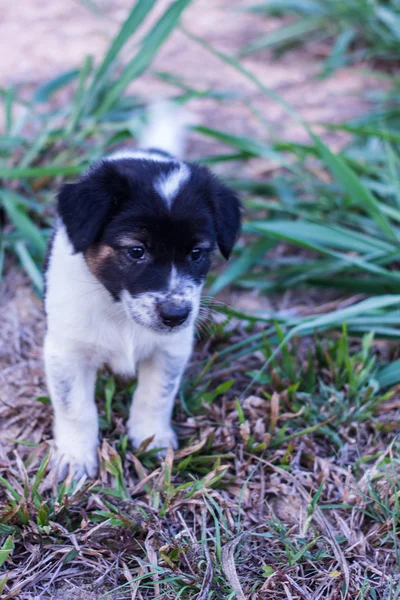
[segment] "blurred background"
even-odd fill
[[[0,0],[0,498],[0,592],[7,598],[125,598],[311,598],[398,599],[399,468],[397,436],[400,422],[400,273],[400,117],[400,0],[137,0],[73,0],[12,2]],[[187,158],[205,163],[241,193],[244,209],[244,230],[229,265],[218,259],[209,278],[195,352],[178,400],[174,419],[182,449],[161,465],[145,447],[134,455],[129,449],[123,425],[134,383],[119,382],[107,371],[100,374],[97,388],[103,441],[99,482],[52,487],[45,475],[51,434],[51,412],[44,381],[41,351],[44,330],[42,265],[52,225],[57,188],[63,181],[79,176],[93,161],[118,148],[134,145],[145,122],[149,102],[170,97],[185,112],[189,128]]]

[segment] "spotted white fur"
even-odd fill
[[[173,290],[166,291],[192,302],[192,311],[187,323],[167,333],[152,328],[157,318],[155,309],[161,293],[147,293],[132,299],[126,291],[122,294],[120,303],[116,303],[90,271],[82,254],[74,252],[63,225],[59,223],[54,240],[46,277],[47,291],[45,302],[47,317],[47,329],[44,351],[47,380],[55,415],[54,431],[57,449],[55,461],[61,478],[71,469],[76,478],[86,474],[93,477],[97,468],[98,425],[96,407],[94,401],[94,385],[97,369],[107,363],[115,373],[125,376],[133,376],[139,364],[139,384],[133,401],[128,424],[128,433],[135,446],[148,437],[153,436],[152,447],[166,447],[171,443],[176,446],[176,439],[169,422],[177,387],[192,349],[195,319],[199,308],[201,288],[189,285],[175,277]],[[64,381],[69,390],[64,389],[59,381]]]
[[[108,364],[116,374],[132,377],[138,369],[138,385],[133,400],[128,423],[128,432],[133,445],[138,446],[145,438],[152,437],[151,447],[166,448],[171,444],[176,447],[176,436],[171,427],[170,420],[174,400],[182,374],[191,352],[194,334],[194,323],[199,309],[201,286],[190,286],[187,281],[181,280],[175,270],[171,274],[171,284],[166,292],[170,297],[190,302],[193,308],[186,323],[167,333],[156,326],[157,320],[156,306],[161,293],[149,293],[133,298],[126,291],[121,294],[120,302],[116,303],[106,289],[91,272],[82,253],[75,253],[63,224],[60,220],[57,225],[46,274],[47,291],[45,301],[47,320],[44,354],[47,380],[54,410],[54,431],[56,450],[53,462],[61,479],[70,471],[76,479],[84,475],[94,476],[97,469],[98,419],[94,396],[96,372],[104,364]],[[148,147],[154,145],[161,150],[179,155],[183,147],[182,126],[172,119],[165,105],[152,110],[148,131],[141,143]],[[109,156],[107,160],[130,158],[173,163],[177,167],[170,176],[158,182],[160,191],[167,202],[171,201],[190,174],[187,166],[156,151],[125,150]]]
[[[97,370],[106,363],[117,374],[124,376],[138,375],[138,382],[131,406],[128,423],[129,438],[135,447],[151,437],[150,447],[167,448],[171,443],[175,448],[177,441],[171,423],[172,408],[182,375],[192,350],[195,321],[199,311],[201,290],[209,264],[209,259],[195,267],[187,261],[196,260],[189,252],[185,261],[178,258],[187,242],[170,246],[168,262],[177,257],[170,271],[162,271],[162,285],[154,286],[159,290],[140,293],[131,290],[151,289],[152,285],[130,286],[132,279],[115,276],[135,268],[136,262],[125,263],[129,256],[125,236],[129,234],[121,228],[121,239],[116,238],[117,244],[97,246],[103,225],[96,229],[96,217],[91,224],[91,213],[96,210],[105,184],[96,180],[96,173],[114,172],[113,178],[119,170],[104,162],[75,184],[63,186],[58,197],[60,218],[56,225],[47,263],[45,305],[47,320],[44,353],[47,382],[54,410],[54,430],[56,449],[54,460],[60,479],[69,472],[76,478],[95,475],[97,470],[98,418],[95,400],[95,383]],[[140,167],[149,177],[145,178],[145,191],[154,186],[169,207],[197,167],[180,161],[182,146],[182,124],[164,105],[152,111],[147,132],[141,142],[146,147],[156,146],[160,151],[125,150],[112,155],[105,160],[114,161],[131,158],[149,162],[148,169]],[[209,212],[209,228],[214,230],[216,242],[224,257],[229,256],[240,227],[239,201],[234,193],[221,184],[218,193],[214,190],[209,202],[204,198],[204,210]],[[100,223],[114,220],[106,212],[114,192],[107,187],[106,201],[100,201]],[[211,254],[215,242],[206,236],[202,242],[193,236],[192,243]],[[110,286],[102,275],[105,259],[109,260],[114,285]],[[213,225],[210,202],[220,202],[221,218]],[[121,203],[130,202],[129,192],[123,187]],[[96,250],[106,250],[106,258],[96,255]],[[189,202],[199,203],[197,196],[188,197]],[[115,272],[116,264],[123,265],[124,270]],[[143,260],[152,259],[145,249]],[[82,207],[83,227],[78,219]],[[118,186],[118,180],[111,178],[109,182]],[[158,229],[154,228],[151,236],[156,237]],[[171,163],[155,166],[154,162]],[[81,207],[75,203],[85,200]],[[162,152],[172,153],[177,159]],[[115,211],[118,218],[125,216]],[[144,264],[146,270],[152,263]],[[120,263],[114,263],[116,255]]]

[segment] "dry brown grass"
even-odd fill
[[[233,359],[229,349],[263,327],[238,318],[216,326],[204,325],[174,418],[181,449],[160,462],[144,447],[134,454],[127,443],[125,423],[133,384],[117,382],[109,422],[104,409],[104,387],[111,374],[100,374],[97,395],[101,419],[100,469],[97,481],[66,482],[58,488],[46,470],[51,446],[51,408],[47,402],[41,354],[44,325],[43,310],[25,277],[9,262],[0,295],[0,598],[78,600],[107,598],[147,600],[164,599],[337,600],[398,600],[400,596],[399,559],[400,493],[397,431],[400,424],[399,388],[386,395],[376,386],[374,366],[368,371],[369,358],[396,357],[391,343],[372,343],[365,356],[346,334],[296,341],[254,381],[270,352],[268,345]],[[326,57],[331,48],[320,46],[286,55],[278,64],[262,53],[247,58],[244,65],[291,104],[306,121],[335,121],[361,114],[369,105],[361,95],[377,84],[371,77],[345,70],[335,72],[328,81],[315,80],[317,55]],[[44,22],[40,17],[40,0],[32,0],[25,15],[6,2],[2,41],[7,46],[2,58],[6,80],[36,85],[45,76],[75,66],[77,56],[48,52],[45,65],[41,54],[70,13],[70,5],[54,5]],[[271,125],[282,137],[304,141],[305,130],[289,121],[283,107],[250,88],[237,74],[176,31],[154,63],[157,70],[173,70],[195,88],[203,91],[223,83],[223,91],[246,93],[253,106],[266,114]],[[275,27],[279,21],[264,23],[256,16],[228,11],[231,1],[196,0],[184,14],[184,25],[198,34],[232,55],[262,29]],[[227,290],[222,298],[239,310],[269,309],[290,311],[305,315],[336,310],[360,298],[338,299],[337,293],[293,290],[273,299]],[[232,134],[254,136],[260,125],[241,98],[216,104],[213,98],[196,98],[189,106],[200,122],[217,127],[226,121]],[[81,9],[79,27],[70,22],[64,32],[67,42],[79,37],[74,52],[81,46],[99,56],[105,41],[86,22]],[[170,89],[148,74],[135,83],[135,91],[148,98]],[[256,158],[243,166],[243,176],[266,179],[276,167]],[[194,135],[190,141],[191,156],[219,152],[221,146]],[[110,1],[112,20],[101,23],[109,33],[126,15],[126,3]],[[55,193],[47,177],[38,177],[33,188],[44,203]],[[338,148],[347,136],[337,132],[326,133],[331,145]],[[42,40],[30,57],[19,43]],[[69,99],[62,90],[57,107]],[[36,157],[39,167],[50,157]],[[18,60],[23,49],[26,62]],[[340,345],[346,338],[349,350]]]
[[[181,449],[159,462],[144,448],[134,455],[126,443],[124,420],[130,391],[120,382],[114,398],[111,425],[104,423],[103,376],[98,393],[103,436],[100,452],[101,468],[97,481],[66,482],[58,491],[50,475],[43,475],[51,434],[51,408],[35,399],[42,391],[40,353],[42,322],[40,309],[18,274],[12,273],[6,281],[10,291],[1,316],[19,320],[20,341],[0,375],[4,379],[12,372],[20,395],[2,396],[1,515],[0,531],[4,539],[13,539],[14,550],[4,564],[3,598],[64,598],[230,598],[273,599],[398,598],[396,529],[398,525],[399,465],[391,432],[400,419],[400,402],[396,394],[380,401],[367,414],[342,417],[338,396],[349,393],[345,380],[340,388],[334,387],[335,372],[321,359],[313,358],[321,379],[312,392],[294,392],[284,367],[272,370],[273,383],[255,384],[239,407],[236,400],[248,379],[247,372],[261,366],[260,352],[243,359],[232,370],[216,362],[199,382],[199,366],[228,342],[233,343],[247,335],[244,324],[218,331],[199,342],[190,376],[197,378],[197,388],[184,393],[189,407],[201,405],[197,393],[208,378],[210,391],[229,379],[235,380],[230,389],[209,405],[206,391],[201,395],[202,407],[193,417],[178,406],[174,420],[181,442]],[[316,427],[310,415],[319,410]],[[359,390],[362,407],[364,388]],[[11,283],[18,283],[12,295]],[[331,393],[322,402],[330,385]]]

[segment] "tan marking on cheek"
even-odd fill
[[[101,245],[100,244],[91,246],[86,252],[85,255],[86,261],[91,271],[96,277],[100,276],[104,263],[110,258],[115,257],[116,251],[112,247],[105,245]]]

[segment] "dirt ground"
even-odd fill
[[[90,54],[99,60],[119,24],[125,17],[131,5],[127,0],[105,0],[98,2],[99,14],[95,15],[81,2],[73,0],[27,0],[20,2],[0,1],[0,86],[21,85],[29,91],[53,76],[81,64],[85,55]],[[15,448],[13,441],[18,438],[38,442],[51,435],[49,407],[36,401],[37,396],[46,395],[41,354],[44,325],[43,310],[30,285],[14,265],[10,265],[0,289],[0,465],[6,467],[8,450]],[[328,52],[328,48],[320,44],[291,52],[276,61],[269,52],[260,52],[244,60],[243,64],[267,86],[277,92],[307,120],[314,123],[339,121],[360,115],[369,105],[362,97],[377,84],[371,78],[341,69],[327,80],[314,79],[320,69],[318,63]],[[280,136],[303,141],[307,136],[300,126],[293,123],[279,104],[266,99],[237,73],[187,39],[183,32],[175,32],[162,49],[153,65],[153,69],[173,72],[184,77],[189,84],[200,89],[215,89],[235,92],[251,101]],[[273,19],[265,20],[256,15],[239,11],[249,2],[242,0],[195,0],[184,14],[183,24],[186,28],[231,55],[236,54],[240,47],[259,35],[275,28],[280,21]],[[258,123],[240,100],[217,106],[212,100],[195,100],[189,106],[194,121],[237,134],[260,135]],[[160,98],[172,90],[148,73],[133,85],[136,92],[150,99]],[[190,156],[220,149],[193,136],[190,142]],[[344,138],[331,132],[329,140],[333,147],[340,145]],[[236,295],[233,300],[237,307],[243,308],[243,297]],[[249,306],[251,301],[257,306],[257,298],[251,294],[244,301]],[[161,0],[155,12],[159,14],[168,1]]]
[[[73,0],[27,0],[23,3],[0,0],[0,86],[21,85],[30,91],[42,82],[82,63],[85,55],[90,54],[99,60],[116,30],[127,14],[131,4],[128,0],[102,0],[97,2],[98,11],[95,15],[84,3]],[[225,90],[241,95],[240,100],[218,105],[212,100],[194,100],[189,106],[191,117],[195,122],[239,134],[260,136],[258,121],[244,108],[242,100],[245,96],[265,117],[272,129],[291,139],[304,140],[307,136],[300,126],[292,122],[279,104],[267,99],[235,71],[192,42],[182,32],[176,31],[159,53],[153,65],[154,70],[172,71],[197,89]],[[369,105],[361,98],[377,84],[373,79],[344,70],[338,71],[327,80],[316,80],[320,61],[329,51],[328,47],[314,44],[287,54],[276,61],[269,52],[260,52],[245,59],[242,63],[267,86],[279,94],[309,122],[333,122],[360,115]],[[32,386],[27,384],[29,378],[36,392],[43,389],[40,356],[40,347],[43,330],[43,313],[28,283],[12,269],[0,288],[0,317],[2,324],[0,336],[0,377],[3,383],[0,393],[1,411],[7,407],[7,398],[24,397],[25,381],[31,396]],[[263,19],[258,16],[241,10],[251,2],[244,0],[195,0],[184,14],[183,23],[186,28],[230,55],[235,55],[242,46],[259,35],[275,28],[281,22],[276,18]],[[148,73],[132,86],[136,92],[150,99],[160,98],[172,89]],[[189,149],[190,156],[202,154],[205,150],[218,151],[214,144],[192,136]],[[340,145],[344,140],[339,134],[329,133],[331,146]],[[156,8],[154,19],[166,7],[168,0],[161,0]],[[243,309],[243,299],[236,295],[233,300]],[[249,297],[244,301],[257,306],[257,299]],[[33,371],[28,379],[26,368]]]
[[[74,0],[26,0],[23,4],[0,0],[0,85],[5,86],[22,84],[30,88],[62,72],[80,65],[87,53],[99,60],[119,24],[126,16],[131,4],[128,0],[97,0],[98,14],[94,14],[81,2]],[[269,52],[259,52],[244,59],[242,64],[258,77],[262,83],[276,92],[309,122],[333,122],[356,116],[365,110],[367,103],[359,99],[377,83],[368,76],[344,70],[338,71],[327,80],[316,80],[320,60],[329,54],[331,48],[322,44],[309,44],[307,48],[293,51],[275,61]],[[272,100],[268,100],[239,74],[190,40],[181,31],[176,31],[162,48],[153,65],[154,70],[174,72],[177,76],[183,76],[188,84],[199,89],[225,90],[241,95],[241,100],[216,108],[215,101],[195,101],[189,106],[200,123],[222,128],[233,133],[259,133],[259,126],[249,112],[243,111],[243,96],[250,100],[279,134],[294,139],[304,139],[306,135],[300,126],[290,120],[282,107]],[[282,21],[275,18],[265,19],[242,10],[246,5],[255,3],[248,0],[194,0],[184,13],[183,26],[233,57],[251,40],[276,28]],[[172,90],[148,73],[133,85],[134,91],[150,99],[157,98]],[[154,12],[154,20],[168,4],[168,0],[160,0]]]
[[[98,2],[99,11],[96,15],[81,2],[66,0],[29,0],[21,4],[0,0],[0,86],[21,85],[29,91],[50,78],[81,64],[85,55],[91,54],[99,61],[120,22],[126,17],[131,3],[127,1],[105,0]],[[32,401],[36,396],[45,394],[41,350],[44,328],[44,316],[40,303],[23,275],[13,267],[7,274],[0,288],[0,423],[7,423],[7,430],[1,433],[4,442],[18,437],[39,441],[49,417],[49,408]],[[319,60],[329,51],[327,47],[310,45],[275,60],[270,52],[260,52],[244,60],[243,64],[265,84],[278,93],[309,122],[333,122],[357,116],[367,109],[368,103],[360,98],[377,83],[372,79],[343,70],[337,72],[326,81],[316,80]],[[307,136],[299,125],[293,123],[279,104],[265,98],[235,71],[189,40],[179,31],[174,33],[162,49],[153,64],[155,70],[172,71],[199,89],[216,89],[234,92],[247,97],[280,135],[303,141]],[[239,10],[249,3],[244,0],[195,0],[185,13],[183,23],[186,28],[230,55],[235,55],[242,46],[259,35],[275,28],[281,22],[276,19],[263,19],[253,14]],[[189,105],[191,117],[196,122],[237,134],[260,135],[259,126],[241,100],[218,105],[212,100],[196,100]],[[171,92],[171,88],[148,73],[132,86],[136,92],[150,99],[159,98]],[[229,300],[237,309],[256,308],[269,304],[254,294],[235,293]],[[218,151],[219,147],[192,136],[188,154],[195,156],[208,151]],[[343,138],[331,133],[329,140],[332,145],[343,143]],[[161,0],[155,11],[154,19],[164,9],[168,2]],[[31,418],[34,405],[35,416],[26,421],[24,408],[29,408]]]

